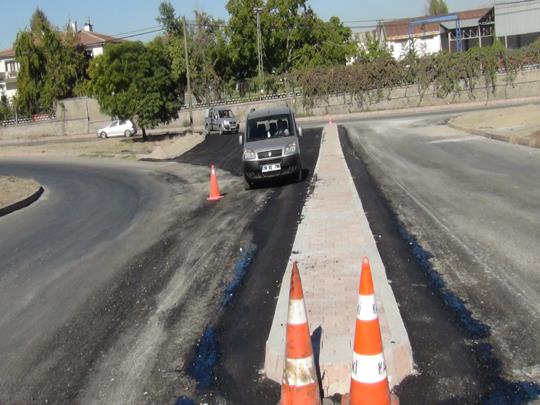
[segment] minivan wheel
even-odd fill
[[[124,133],[125,138],[126,137],[130,137],[131,136],[131,132],[130,130],[126,130]]]
[[[107,136],[106,132],[102,131],[100,134],[100,138],[107,138]]]
[[[223,135],[224,133],[223,127],[220,125],[219,128],[219,135]]]
[[[253,183],[252,183],[246,179],[244,179],[244,190],[251,190],[253,187]]]

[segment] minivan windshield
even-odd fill
[[[273,138],[293,136],[291,121],[291,116],[287,114],[277,115],[269,116],[253,119],[249,119],[247,122],[246,141],[250,142]]]
[[[233,114],[231,110],[219,110],[218,113],[220,118],[233,118]]]

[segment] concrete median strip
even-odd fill
[[[285,350],[285,328],[287,321],[287,308],[292,262],[297,261],[302,271],[304,293],[314,344],[315,357],[318,361],[325,396],[348,392],[353,351],[358,282],[363,255],[367,256],[371,263],[385,356],[388,370],[388,379],[391,387],[398,384],[408,375],[414,373],[411,346],[379,253],[360,200],[342,152],[336,125],[329,124],[324,128],[319,157],[314,175],[314,190],[307,200],[303,210],[303,220],[299,225],[288,266],[284,276],[270,333],[266,344],[265,373],[267,377],[281,383]]]

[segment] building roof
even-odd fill
[[[15,57],[15,50],[11,48],[9,49],[5,49],[7,50],[0,51],[0,58],[11,58]]]
[[[87,48],[90,48],[100,46],[105,43],[117,43],[122,41],[122,40],[111,36],[95,32],[81,30],[77,32],[77,42]],[[4,59],[7,58],[15,58],[15,50],[12,48],[4,50],[0,51],[0,58]]]
[[[408,38],[409,34],[409,23],[425,19],[428,17],[423,16],[421,17],[417,17],[386,21],[382,23],[388,40],[395,40]],[[458,14],[460,21],[479,20],[491,11],[493,8],[482,8],[478,9],[466,10],[453,13],[445,14],[449,15]],[[416,37],[435,35],[440,33],[440,23],[430,23],[426,24],[419,24],[414,26],[413,35]]]
[[[77,37],[78,43],[86,47],[90,47],[100,45],[104,43],[114,43],[121,42],[121,40],[117,38],[107,35],[91,31],[86,31],[82,30],[77,33]]]

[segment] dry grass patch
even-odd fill
[[[13,204],[26,198],[33,194],[40,186],[37,182],[32,179],[13,177],[15,176],[0,176],[0,208]]]

